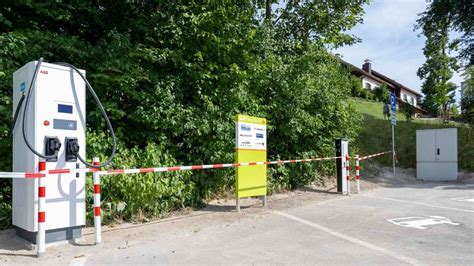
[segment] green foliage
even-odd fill
[[[474,124],[474,66],[470,66],[465,73],[465,78],[463,96],[461,100],[461,115],[462,119],[468,123],[473,124]]]
[[[0,7],[0,45],[4,47],[0,53],[0,150],[11,151],[10,122],[12,116],[11,89],[13,72],[24,64],[43,56],[47,62],[66,61],[86,70],[88,79],[95,89],[110,117],[120,142],[114,167],[150,167],[164,165],[234,162],[234,118],[236,114],[243,114],[266,117],[268,121],[268,159],[328,155],[334,154],[333,142],[336,137],[355,138],[358,132],[359,117],[352,106],[345,101],[350,91],[349,73],[341,68],[339,61],[326,51],[324,44],[342,45],[350,40],[341,32],[359,20],[362,4],[349,4],[347,16],[344,4],[320,4],[331,8],[293,13],[311,17],[312,22],[325,20],[325,24],[305,26],[305,31],[318,34],[301,45],[302,41],[284,37],[279,30],[260,23],[256,16],[258,11],[251,1],[232,4],[210,1],[204,4],[169,1],[155,2],[113,1],[99,3],[83,1],[72,5],[57,2],[33,3],[10,2]],[[188,206],[198,206],[203,198],[213,197],[232,189],[235,181],[232,169],[103,177],[104,216],[106,220],[138,220],[156,216]],[[318,178],[318,173],[330,173],[335,169],[331,163],[314,163],[295,166],[279,166],[268,171],[271,191],[303,185]],[[88,132],[88,157],[110,154],[110,142],[103,131],[104,123],[92,97],[88,97],[87,110],[88,127],[95,129]],[[0,212],[8,213],[11,192],[4,190],[0,202]],[[7,171],[11,169],[11,155],[6,151],[0,155],[0,168]],[[282,17],[279,23],[288,24],[289,17]],[[348,16],[349,20],[340,27],[336,25]],[[6,181],[0,181],[3,188],[11,188]],[[332,9],[337,17],[328,16]]]
[[[415,119],[411,122],[406,121],[403,117],[397,115],[397,125],[395,126],[396,146],[398,165],[405,168],[416,168],[416,130],[421,129],[428,129],[450,127],[456,127],[458,130],[458,140],[459,168],[469,171],[474,171],[474,162],[471,157],[474,156],[474,132],[471,128],[459,123],[444,124],[440,124],[437,119],[427,122],[423,120]],[[391,124],[389,120],[384,120],[382,114],[382,103],[369,102],[358,99],[351,100],[357,110],[362,113],[364,126],[352,146],[357,148],[361,156],[364,155],[376,153],[382,150],[391,150]],[[388,166],[392,166],[391,155],[383,155],[372,160]]]
[[[375,100],[388,103],[389,101],[390,93],[388,89],[387,88],[386,84],[384,84],[382,85],[374,88],[373,92]]]
[[[407,121],[411,121],[416,112],[416,108],[412,105],[408,103],[401,103],[400,106],[400,111],[404,114]]]
[[[363,96],[365,92],[366,93],[367,89],[366,91],[362,86],[362,81],[361,77],[359,77],[351,75],[350,79],[351,89],[351,95],[354,97],[359,97],[366,98]]]
[[[448,25],[449,31],[455,31],[461,34],[459,38],[452,40],[451,45],[454,46],[459,46],[460,49],[458,57],[466,69],[474,64],[474,7],[471,0],[459,0],[455,1],[445,0],[433,0],[427,5],[427,9],[421,14],[421,19],[419,20],[418,27],[421,27],[427,24],[437,25],[442,24]]]
[[[181,209],[187,206],[195,206],[199,201],[196,184],[191,177],[191,172],[169,172],[165,173],[153,173],[130,175],[101,176],[101,190],[103,211],[102,216],[105,222],[128,220],[139,221],[151,217],[159,217],[169,212]],[[119,143],[118,154],[113,163],[114,168],[137,168],[156,166],[168,166],[177,165],[176,160],[161,146],[150,142],[144,149],[135,147],[127,149]],[[89,154],[106,154],[110,141],[104,133],[88,132],[88,139]],[[93,205],[92,179],[88,178],[87,204]],[[89,211],[88,216],[89,223],[93,221],[93,213]],[[107,159],[102,156],[101,161]]]
[[[418,70],[417,75],[423,80],[422,91],[425,95],[422,106],[426,111],[433,116],[437,116],[440,111],[442,118],[447,118],[449,111],[449,105],[454,102],[454,97],[456,86],[449,80],[452,78],[453,72],[459,69],[456,58],[449,55],[449,52],[457,50],[458,41],[449,43],[449,32],[452,26],[454,14],[468,12],[467,10],[457,10],[458,6],[454,3],[458,1],[434,1],[428,6],[426,11],[420,14],[420,18],[418,19],[416,29],[421,28],[423,34],[426,38],[425,45],[423,51],[427,61]],[[469,4],[459,1],[463,7],[467,8]]]

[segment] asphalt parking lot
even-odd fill
[[[92,245],[94,237],[89,230],[81,242],[48,247],[46,256],[36,260],[34,250],[29,250],[24,243],[13,237],[12,231],[0,234],[0,263],[32,263],[81,265],[102,263],[113,264],[163,263],[168,264],[278,264],[474,264],[474,184],[442,183],[419,183],[409,185],[386,187],[365,192],[358,195],[342,196],[327,192],[309,192],[310,197],[300,204],[282,204],[282,201],[300,201],[296,197],[280,200],[270,197],[267,209],[257,205],[245,208],[237,214],[231,205],[205,210],[155,223],[127,227],[107,228],[102,237],[104,242],[98,246]],[[8,237],[12,239],[9,243],[4,243]],[[250,200],[246,204],[258,203]]]

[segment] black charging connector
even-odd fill
[[[45,155],[49,158],[45,159],[49,162],[56,162],[58,158],[58,154],[61,147],[62,146],[60,141],[58,137],[52,137],[46,136],[45,139]]]
[[[65,152],[65,161],[68,162],[76,162],[77,160],[77,154],[79,153],[80,147],[77,138],[74,138],[66,137],[65,142],[66,147]]]

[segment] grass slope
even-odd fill
[[[474,170],[474,133],[472,128],[460,123],[446,124],[442,124],[437,120],[415,119],[408,123],[402,114],[398,113],[397,118],[397,124],[395,127],[395,148],[398,158],[398,166],[408,168],[412,168],[416,167],[416,130],[454,127],[458,128],[458,140],[459,168],[473,172]],[[350,102],[363,117],[363,123],[361,131],[355,143],[351,144],[356,147],[361,156],[387,150],[391,150],[391,125],[390,120],[384,120],[382,111],[383,104],[379,102],[369,101],[361,99],[351,98]],[[381,163],[387,165],[391,165],[391,155],[385,155],[376,159]]]

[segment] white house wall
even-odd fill
[[[405,90],[401,89],[400,96],[400,97],[402,100],[403,101],[410,103],[410,104],[415,106],[417,105],[417,101],[416,96],[415,94]]]
[[[382,83],[381,83],[370,78],[364,76],[362,79],[362,86],[363,88],[367,88],[367,83],[370,84],[370,89],[373,90],[374,90],[376,86],[377,87],[381,86]]]

